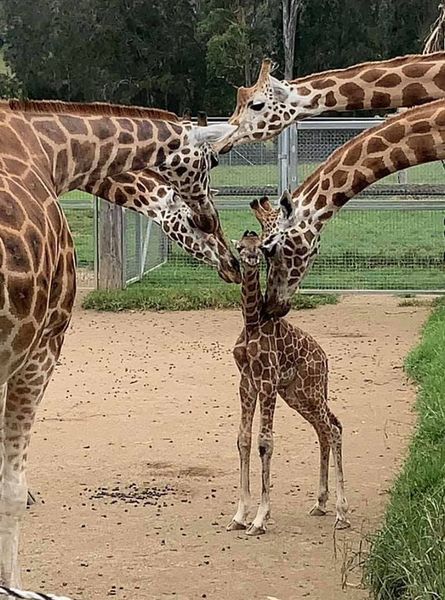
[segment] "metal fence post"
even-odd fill
[[[298,124],[294,124],[287,128],[289,140],[288,153],[288,174],[287,178],[288,182],[288,188],[291,193],[297,188],[299,180],[298,175]]]
[[[278,184],[278,191],[280,196],[288,187],[288,175],[289,171],[288,167],[289,155],[289,127],[281,133],[278,138],[278,169],[279,173]]]
[[[125,285],[124,262],[125,262],[124,243],[124,221],[123,210],[118,206],[105,201],[101,200],[99,206],[98,231],[98,289],[112,290],[113,289],[122,289]]]

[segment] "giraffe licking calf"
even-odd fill
[[[273,450],[273,419],[277,393],[292,408],[299,412],[316,430],[320,446],[320,475],[318,499],[310,514],[316,516],[325,515],[328,496],[328,478],[329,456],[331,449],[334,459],[337,481],[336,528],[345,528],[350,526],[346,516],[348,505],[344,492],[342,461],[342,427],[340,422],[330,410],[327,404],[328,378],[328,366],[326,354],[312,337],[283,319],[270,319],[264,315],[259,270],[261,259],[261,240],[255,232],[246,231],[240,241],[236,243],[242,265],[242,306],[244,325],[233,352],[241,377],[240,383],[241,421],[238,438],[238,448],[240,456],[240,497],[237,511],[227,530],[246,529],[249,536],[265,533],[267,520],[270,514],[270,463]],[[250,498],[250,488],[249,473],[252,425],[257,399],[260,406],[260,429],[258,443],[262,466],[262,491],[261,502],[254,520],[249,526],[247,520]]]

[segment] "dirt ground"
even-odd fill
[[[265,536],[254,538],[224,531],[236,508],[238,477],[237,432],[239,413],[237,392],[238,376],[230,352],[242,324],[239,311],[171,313],[140,313],[104,314],[76,310],[61,361],[39,413],[33,438],[29,469],[30,487],[38,493],[39,503],[26,513],[21,550],[24,587],[69,595],[84,600],[111,598],[139,600],[164,599],[265,600],[268,595],[284,600],[307,598],[325,600],[365,598],[367,593],[354,587],[341,588],[341,568],[358,548],[361,536],[377,527],[387,497],[386,492],[403,456],[413,422],[412,406],[415,392],[402,371],[402,360],[415,343],[428,309],[398,306],[395,297],[346,297],[339,305],[291,314],[290,320],[311,332],[329,354],[331,374],[331,406],[344,425],[344,461],[352,530],[336,534],[337,559],[333,536],[335,491],[333,468],[329,514],[319,519],[307,515],[314,501],[318,476],[318,449],[312,429],[279,400],[275,422],[275,451],[273,459],[272,521]],[[259,497],[259,460],[255,449],[252,459],[254,504]],[[347,578],[353,585],[360,577],[355,570]]]

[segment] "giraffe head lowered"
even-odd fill
[[[293,198],[287,193],[283,193],[274,225],[263,239],[262,248],[268,260],[267,288],[265,310],[269,316],[279,316],[287,307],[292,294],[296,291],[318,252],[321,232],[326,223],[352,198],[371,184],[390,174],[411,166],[438,160],[445,158],[445,100],[439,100],[406,111],[388,119],[380,125],[366,130],[339,148],[323,163],[293,192]]]
[[[114,174],[110,170],[110,155],[116,154],[112,164],[116,172],[137,171],[148,167],[164,176],[195,213],[198,226],[207,233],[215,233],[219,227],[219,218],[213,202],[209,176],[210,169],[217,164],[217,154],[212,146],[227,137],[236,128],[226,123],[204,126],[181,120],[176,114],[161,110],[97,103],[84,104],[53,101],[23,101],[11,100],[7,102],[0,102],[0,108],[23,114],[36,129],[45,149],[54,165],[54,177],[59,195],[71,189],[90,189],[94,194],[94,184]],[[96,158],[96,168],[87,174],[83,168]],[[132,149],[138,147],[137,156],[127,165]],[[70,161],[70,155],[76,156],[80,154],[80,159]]]
[[[263,61],[258,81],[250,88],[239,87],[237,95],[237,105],[228,123],[237,126],[237,130],[225,140],[221,147],[227,149],[234,145],[256,141],[265,140],[278,134],[294,121],[331,111],[339,112],[348,110],[383,109],[414,106],[445,96],[445,52],[439,52],[426,55],[410,55],[377,62],[363,63],[346,68],[317,73],[290,81],[280,81],[271,75],[272,62],[268,59]]]
[[[153,219],[162,229],[167,236],[195,258],[217,268],[219,274],[223,280],[229,283],[240,283],[239,264],[228,246],[221,228],[209,235],[196,225],[196,216],[190,208],[177,193],[174,188],[167,184],[161,175],[147,169],[139,172],[126,172],[104,180],[96,189],[97,195],[120,206],[133,210]]]

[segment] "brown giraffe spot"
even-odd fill
[[[335,206],[340,207],[341,207],[347,202],[349,198],[347,196],[344,192],[337,192],[332,195],[332,202]]]
[[[34,318],[38,324],[43,320],[46,313],[48,302],[48,297],[47,292],[40,288],[37,292],[35,301],[34,310]]]
[[[438,73],[433,77],[433,81],[438,88],[442,90],[445,90],[445,65],[442,65]]]
[[[29,224],[27,227],[23,236],[30,252],[33,265],[35,273],[38,269],[41,261],[43,250],[43,241],[40,234],[34,225]]]
[[[334,156],[336,157],[334,158],[329,159],[325,167],[324,172],[327,174],[331,173],[334,169],[336,169],[340,162],[340,158],[338,156]]]
[[[379,179],[389,174],[390,172],[389,168],[385,164],[381,157],[368,157],[363,162],[363,167],[368,168],[372,171],[376,179]]]
[[[355,195],[356,194],[363,190],[369,183],[368,179],[365,175],[365,174],[355,169],[354,173],[351,188],[351,189]]]
[[[333,91],[330,91],[326,94],[325,99],[325,105],[330,108],[336,106],[337,102],[337,100]]]
[[[121,131],[118,138],[118,143],[123,144],[133,144],[134,142],[134,138],[132,134],[128,132],[124,131]]]
[[[384,128],[381,133],[381,136],[387,140],[392,144],[398,143],[404,138],[405,134],[405,127],[399,123],[394,123],[389,126]]]
[[[385,74],[385,69],[372,68],[371,69],[364,71],[360,76],[360,78],[364,81],[368,83],[371,83],[375,81]]]
[[[12,346],[13,350],[17,353],[23,352],[30,347],[36,333],[36,329],[32,323],[26,323],[20,327],[13,341]]]
[[[10,305],[12,314],[20,318],[24,318],[30,315],[34,294],[33,292],[34,288],[34,281],[32,277],[16,277],[12,274],[8,279],[7,285]]]
[[[8,318],[5,316],[0,316],[0,337],[3,342],[4,342],[6,338],[10,335],[11,332],[14,327],[14,323]]]
[[[345,155],[343,159],[342,164],[346,166],[352,166],[356,164],[360,157],[362,152],[362,146],[358,143],[354,143],[348,150]]]
[[[25,221],[25,214],[20,205],[17,197],[13,197],[8,191],[0,190],[0,223],[14,229],[20,229]]]
[[[89,123],[90,123],[92,130],[93,135],[100,140],[104,140],[115,136],[117,132],[116,126],[110,118],[103,117],[98,119],[90,119]]]
[[[402,67],[402,72],[406,77],[413,78],[418,78],[422,77],[434,66],[430,63],[425,64],[413,64]]]
[[[427,92],[424,86],[419,83],[413,83],[404,87],[402,92],[402,96],[403,106],[408,107],[422,102],[426,102],[432,100],[431,96]]]
[[[430,132],[432,127],[429,121],[420,121],[412,124],[412,132],[415,133],[421,134]]]
[[[2,234],[2,239],[6,254],[5,258],[6,268],[11,271],[21,273],[30,271],[31,266],[28,254],[21,238],[10,231],[4,231]]]
[[[376,85],[380,86],[381,87],[390,88],[395,87],[400,84],[402,80],[400,76],[398,74],[394,73],[389,73],[377,81]]]
[[[65,133],[55,121],[36,121],[34,125],[35,129],[41,134],[56,144],[59,145],[66,143],[67,139]],[[1,136],[1,130],[0,133]]]
[[[132,152],[131,148],[121,147],[117,150],[113,164],[115,169],[118,170],[124,169],[128,167],[128,161],[130,156]],[[144,150],[141,153],[141,158],[144,162],[144,166],[146,164]]]
[[[55,173],[56,173],[56,182],[59,186],[63,183],[63,179],[65,175],[68,171],[68,159],[67,150],[64,148],[57,153]]]
[[[324,77],[320,79],[314,79],[311,83],[313,89],[325,89],[325,88],[334,86],[336,83],[334,79]]]
[[[437,156],[436,144],[432,135],[422,135],[415,138],[408,139],[407,144],[414,152],[418,162],[427,162],[435,160]]]
[[[325,221],[330,219],[333,215],[334,214],[333,211],[327,211],[323,213],[318,217],[320,221]]]
[[[395,166],[397,170],[406,168],[410,166],[410,162],[403,150],[399,148],[396,148],[391,151],[390,155],[390,159]]]
[[[346,110],[356,109],[363,108],[365,93],[362,87],[353,82],[349,82],[344,84],[339,87],[339,91],[342,95],[346,97],[348,101],[346,105]]]
[[[298,86],[296,89],[297,94],[301,96],[305,96],[310,95],[310,94],[312,90],[309,88],[305,86]],[[276,116],[278,115],[273,115]]]
[[[331,183],[329,179],[326,177],[322,180],[321,185],[321,189],[325,191],[329,189],[331,187]]]
[[[133,123],[131,120],[124,118],[118,118],[117,121],[119,128],[133,133],[134,132],[134,128]]]
[[[271,123],[273,123],[277,122],[281,120],[279,115],[274,113],[271,117],[270,120]]]
[[[88,141],[80,142],[75,139],[71,140],[71,148],[72,154],[75,164],[74,175],[82,174],[86,173],[90,170],[95,157],[96,145]]]
[[[326,202],[327,199],[325,195],[321,194],[319,194],[315,203],[315,209],[318,210],[322,209],[325,206]]]
[[[388,93],[384,93],[376,91],[372,94],[370,105],[372,109],[378,109],[387,108],[391,106],[391,95]]]
[[[154,154],[156,147],[154,142],[139,149],[137,154],[134,158],[131,166],[131,170],[140,170],[146,168],[147,164],[152,161],[153,154]],[[124,149],[129,153],[132,151],[129,149]]]
[[[340,169],[339,169],[334,172],[334,173],[332,177],[333,185],[338,188],[339,188],[343,187],[346,183],[348,176],[348,172]]]
[[[6,171],[13,172],[16,176],[20,176],[28,169],[28,165],[20,160],[15,158],[7,157],[3,157],[4,165]]]
[[[145,120],[138,120],[136,126],[136,138],[138,142],[153,140],[153,127],[151,123]]]
[[[308,109],[309,108],[316,108],[319,106],[319,102],[321,98],[322,95],[320,94],[316,94],[311,100],[308,106],[307,104]]]
[[[307,230],[304,234],[303,233],[304,237],[308,243],[311,243],[315,237],[315,234],[311,231]]]
[[[118,188],[115,193],[114,200],[117,205],[121,206],[125,205],[127,201],[127,197],[125,193],[123,192],[121,188]]]
[[[75,134],[88,135],[88,129],[86,125],[82,119],[76,116],[66,115],[60,115],[59,120],[60,124],[71,134]]]
[[[369,141],[367,145],[367,152],[370,154],[384,152],[388,147],[388,145],[379,137],[374,137],[369,140]]]
[[[179,140],[175,139],[177,140],[173,140],[168,144],[168,148],[172,151],[178,150],[181,144]]]

